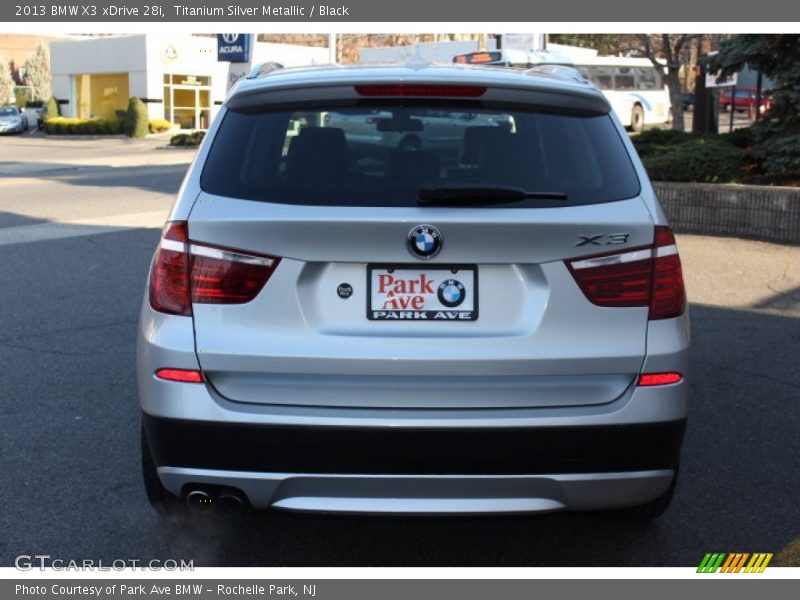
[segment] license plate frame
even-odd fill
[[[375,321],[448,322],[446,321],[473,322],[478,321],[479,278],[477,264],[430,264],[420,265],[404,263],[369,263],[366,267],[367,292],[366,297],[366,315],[368,320]],[[387,275],[393,275],[399,272],[415,274],[420,287],[426,287],[423,278],[436,271],[434,291],[433,308],[414,309],[409,307],[388,309],[375,307],[373,292],[373,274],[377,271]],[[439,286],[448,280],[452,280],[463,285],[466,294],[457,306],[446,306],[439,294]],[[470,273],[470,278],[466,284],[456,277],[460,274],[463,278],[465,272]],[[471,309],[460,308],[470,297]],[[454,277],[444,277],[438,273],[448,272]],[[450,297],[444,296],[444,302]]]

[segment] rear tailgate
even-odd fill
[[[562,208],[480,210],[439,208],[312,207],[233,200],[202,194],[192,212],[189,229],[194,240],[283,258],[261,294],[245,305],[194,304],[197,355],[208,380],[223,396],[236,401],[271,404],[404,407],[479,407],[576,406],[610,402],[622,394],[640,370],[644,358],[648,308],[604,308],[587,301],[563,261],[599,252],[596,244],[576,246],[589,236],[626,233],[626,249],[652,244],[653,221],[639,198],[614,203]],[[398,265],[421,271],[437,266],[476,268],[478,317],[473,321],[368,320],[368,266]],[[411,257],[405,245],[410,228],[421,223],[436,225],[444,239],[440,254],[424,263]],[[352,295],[343,299],[337,291],[342,283],[350,284]]]

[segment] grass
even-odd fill
[[[800,567],[800,538],[797,538],[778,553],[775,557],[772,566],[793,567]]]

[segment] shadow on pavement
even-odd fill
[[[773,290],[775,295],[754,305],[753,308],[760,309],[783,310],[800,310],[800,285],[786,290]]]
[[[38,179],[86,187],[100,187],[104,188],[125,187],[137,188],[142,190],[176,194],[189,165],[184,163],[160,165],[128,166],[113,167],[98,165],[77,165],[65,163],[20,163],[21,167],[17,168],[7,163],[0,163],[0,177],[12,182],[8,185],[13,188],[13,178]]]
[[[50,220],[48,219],[33,217],[5,211],[0,211],[0,229],[10,227],[25,226],[36,225],[50,222]]]

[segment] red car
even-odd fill
[[[732,104],[736,111],[753,113],[756,105],[756,88],[750,88],[738,89],[724,88],[720,91],[719,100],[720,106],[728,113],[731,109]],[[770,92],[762,89],[760,111],[762,114],[769,110],[771,103]],[[731,100],[731,94],[733,90],[733,103]]]

